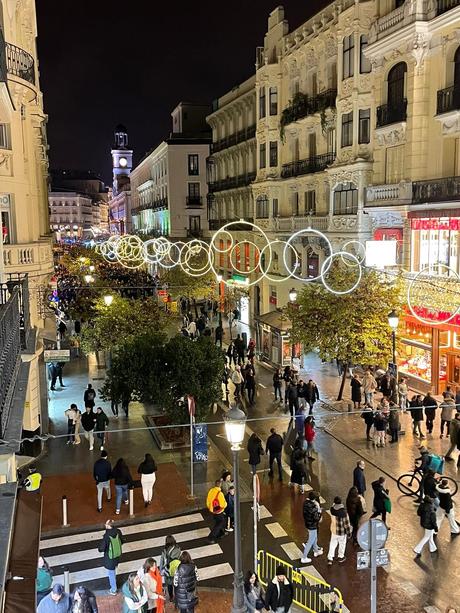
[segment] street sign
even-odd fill
[[[361,552],[357,552],[357,570],[367,570],[370,566],[370,552],[368,551],[363,551]]]
[[[70,362],[70,349],[65,349],[61,350],[59,349],[57,350],[44,350],[44,359],[45,363],[52,362]]]
[[[166,296],[168,295],[168,291],[166,290],[158,290],[158,296]]]
[[[383,548],[376,551],[376,564],[378,567],[381,566],[387,566],[390,562],[389,553],[388,549]]]
[[[375,530],[375,538],[376,548],[379,549],[383,548],[385,544],[388,537],[388,530],[384,522],[378,519],[374,520]],[[370,550],[370,521],[368,521],[359,528],[357,535],[358,542],[362,549],[366,550]]]

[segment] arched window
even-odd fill
[[[405,77],[407,70],[406,63],[400,62],[391,69],[388,74],[388,94],[387,98],[388,106],[395,109],[403,103],[405,99]]]
[[[256,201],[256,214],[257,218],[268,218],[269,216],[269,204],[268,197],[265,195],[261,196],[259,196]]]

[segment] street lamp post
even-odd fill
[[[246,416],[244,412],[235,405],[229,410],[225,416],[225,427],[227,439],[231,445],[231,449],[233,454],[233,468],[235,492],[234,517],[234,542],[235,552],[233,601],[231,613],[244,613],[246,609],[244,602],[242,561],[241,540],[241,526],[239,476],[239,452],[244,439]]]
[[[113,304],[113,299],[114,299],[113,295],[109,294],[105,295],[104,296],[104,302],[107,307],[111,306],[112,302]]]
[[[291,303],[293,303],[297,300],[297,296],[298,294],[296,289],[295,288],[291,288],[289,292],[289,299]]]
[[[394,309],[388,314],[388,321],[389,325],[392,330],[392,360],[394,365],[396,366],[396,331],[398,327],[399,323],[399,319],[398,315]]]

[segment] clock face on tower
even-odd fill
[[[118,162],[120,167],[125,168],[127,166],[128,162],[126,157],[120,157]]]

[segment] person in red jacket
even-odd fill
[[[308,416],[305,420],[304,433],[305,431],[305,441],[307,445],[307,456],[310,460],[314,460],[312,454],[315,450],[313,444],[316,433],[314,427],[314,420],[312,416]]]

